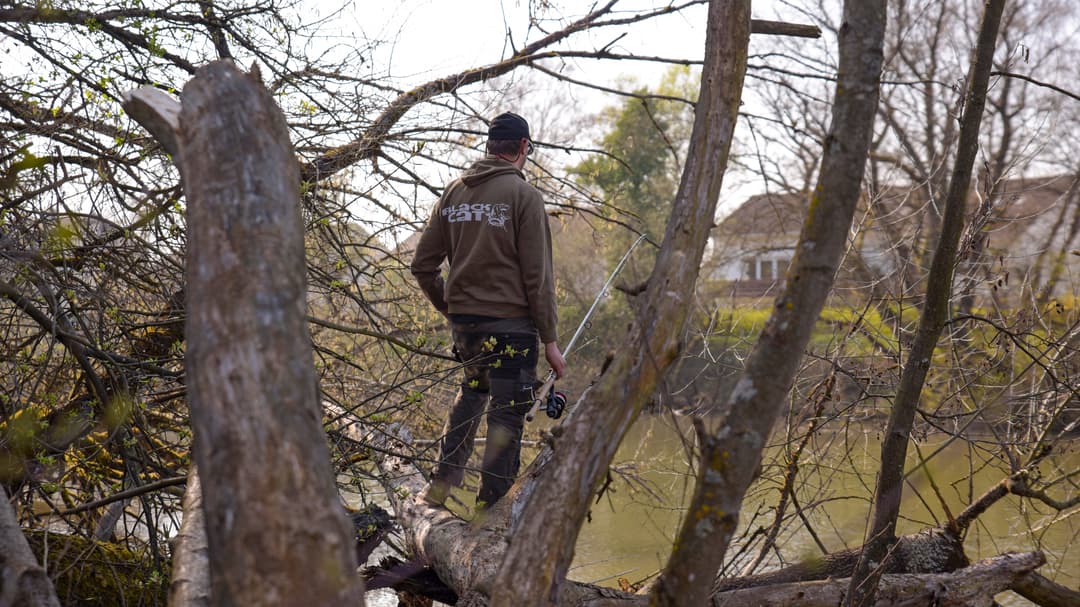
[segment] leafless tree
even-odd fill
[[[877,581],[887,556],[888,548],[895,540],[895,528],[901,501],[903,472],[908,444],[917,405],[929,368],[929,362],[945,324],[952,284],[952,275],[963,225],[962,217],[977,149],[977,143],[1004,1],[992,0],[986,6],[978,42],[974,52],[960,122],[960,136],[955,163],[950,179],[942,227],[928,280],[929,285],[918,332],[907,359],[892,407],[882,446],[882,466],[875,492],[875,501],[871,525],[845,601],[846,605],[872,605],[876,594]]]

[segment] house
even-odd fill
[[[1075,294],[1080,286],[1080,253],[1071,253],[1080,248],[1080,187],[1073,175],[1031,179],[1013,179],[1000,182],[990,195],[972,190],[961,245],[961,264],[957,276],[966,277],[975,291],[1001,299],[1006,291],[1017,298],[1022,293],[1062,296]],[[851,229],[849,250],[836,279],[837,288],[865,289],[871,285],[879,294],[905,298],[927,273],[941,219],[938,203],[928,199],[923,190],[891,186],[861,200]],[[773,193],[753,196],[719,223],[712,233],[711,255],[703,270],[710,296],[744,301],[775,296],[793,257],[809,200],[806,194]]]
[[[807,206],[803,196],[795,194],[760,194],[750,198],[724,219],[713,231],[711,238],[712,255],[702,272],[707,284],[720,287],[720,293],[739,298],[752,298],[765,296],[778,287],[793,257]]]

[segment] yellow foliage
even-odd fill
[[[134,409],[135,403],[131,396],[125,393],[120,393],[111,398],[104,408],[104,421],[106,425],[110,430],[114,430],[122,425],[126,423],[131,414]]]
[[[46,421],[49,411],[44,405],[31,405],[18,410],[7,420],[0,423],[0,439],[6,450],[16,454],[26,455],[32,452],[39,435],[48,425]]]

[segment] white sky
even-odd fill
[[[357,9],[357,26],[369,38],[391,42],[373,60],[374,66],[389,66],[390,74],[408,84],[417,84],[469,68],[494,63],[514,52],[507,45],[505,33],[509,29],[517,49],[543,36],[537,29],[529,29],[528,0],[365,0]],[[703,51],[705,6],[698,6],[682,14],[661,18],[651,25],[636,25],[611,50],[627,52],[633,51],[653,55],[682,57],[689,56],[700,57]],[[664,67],[614,62],[581,61],[575,63],[582,75],[594,81],[609,82],[621,75],[632,73],[647,82],[650,71],[658,78]],[[595,0],[556,0],[561,13],[572,19],[583,16],[596,4]],[[667,0],[624,0],[617,7],[635,8],[667,5]],[[588,40],[598,49],[617,36],[616,29],[611,29]],[[586,45],[584,36],[577,35],[573,46],[581,48]],[[548,22],[544,28],[550,32],[556,25]]]
[[[366,66],[365,72],[378,77],[390,76],[396,86],[405,89],[470,68],[493,64],[515,52],[508,46],[506,31],[510,30],[514,45],[517,49],[542,37],[545,33],[529,26],[529,0],[356,0],[354,18],[357,37],[384,42]],[[590,37],[580,34],[571,37],[571,48],[588,51],[603,48],[624,33],[611,47],[612,53],[701,59],[704,49],[706,6],[702,5],[626,28],[604,28]],[[661,63],[616,61],[567,60],[574,79],[605,85],[630,76],[645,85],[656,85],[669,66]],[[560,23],[547,22],[540,25],[549,33],[584,15],[605,0],[551,0],[559,8],[545,14],[565,16]],[[762,189],[761,184],[741,185],[734,175],[727,175],[720,208],[726,211]],[[573,108],[584,115],[622,101],[612,96],[574,89]],[[671,0],[622,0],[616,7],[617,11],[667,6]],[[776,18],[774,0],[755,0],[753,17],[769,19]],[[545,135],[543,125],[525,112],[541,142]],[[555,87],[549,94],[566,95],[566,90]],[[552,67],[557,64],[548,60],[545,65]]]
[[[300,18],[309,23],[327,19],[333,23],[327,36],[313,42],[317,46],[352,48],[366,40],[384,41],[356,70],[386,83],[387,74],[395,87],[405,89],[464,70],[495,63],[513,53],[506,38],[508,30],[517,49],[546,35],[529,23],[529,5],[549,3],[558,7],[541,14],[546,18],[563,17],[559,22],[543,21],[539,26],[550,32],[582,16],[606,0],[353,0],[342,15],[331,14],[341,3],[333,0],[311,0],[303,9],[311,12]],[[603,28],[599,33],[575,34],[569,45],[578,50],[595,50],[610,45],[611,52],[675,58],[701,58],[704,48],[706,6],[702,5],[671,15],[624,27]],[[644,85],[656,85],[669,65],[660,63],[569,59],[567,65],[573,78],[606,86],[630,76]],[[576,114],[585,115],[622,101],[618,98],[577,88],[570,94],[566,88],[552,86],[550,90],[538,88],[529,95],[572,95],[571,111],[556,117],[577,130],[580,145],[592,143],[591,135],[582,136]],[[627,11],[666,6],[673,0],[619,0],[614,17]],[[25,56],[0,54],[0,71],[26,70]],[[774,0],[754,0],[754,17],[772,18]],[[544,117],[525,113],[540,141],[545,139]],[[755,191],[745,189],[724,196],[728,203],[740,202]],[[730,190],[734,180],[728,176],[725,189]],[[546,61],[543,65],[556,68],[556,62]],[[528,74],[526,67],[518,72]]]

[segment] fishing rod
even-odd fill
[[[647,237],[642,233],[632,244],[622,257],[600,290],[592,304],[566,346],[564,357],[569,355],[581,334],[609,288],[628,260],[635,248]],[[526,421],[533,421],[540,406],[546,401],[553,387],[556,378],[554,370],[550,370],[543,383],[535,394],[532,406],[526,416]],[[548,416],[555,418],[559,417],[565,404],[565,397],[562,397],[562,402],[553,412],[549,407]]]

